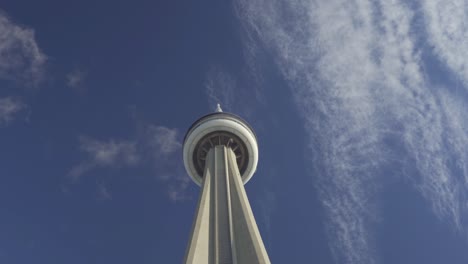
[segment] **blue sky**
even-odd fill
[[[184,256],[199,190],[184,171],[181,153],[182,140],[187,128],[199,117],[213,110],[218,102],[228,111],[242,116],[254,127],[259,141],[260,155],[258,170],[246,188],[262,236],[273,263],[400,263],[468,263],[468,257],[468,57],[467,3],[463,0],[381,1],[376,0],[280,1],[253,0],[219,1],[57,1],[5,0],[0,6],[0,263],[19,264],[42,263],[180,263]]]

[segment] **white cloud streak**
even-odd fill
[[[6,125],[13,120],[18,113],[25,109],[26,105],[22,102],[11,97],[7,97],[3,98],[0,98],[0,125]]]
[[[209,104],[214,110],[217,104],[220,103],[225,110],[231,110],[233,106],[234,96],[234,92],[236,85],[236,83],[233,77],[224,71],[217,67],[212,67],[207,73],[205,84],[205,92],[208,98]]]
[[[187,200],[191,198],[187,194],[186,190],[191,182],[190,178],[186,174],[184,169],[182,163],[178,162],[178,158],[174,157],[175,155],[179,154],[183,144],[178,139],[178,133],[177,129],[172,129],[162,126],[149,125],[147,129],[144,141],[140,141],[140,146],[146,146],[150,157],[149,162],[154,165],[158,175],[158,179],[164,182],[168,185],[168,189],[167,193],[170,200],[176,202]]]
[[[29,28],[19,26],[10,21],[8,17],[4,13],[0,11],[0,78],[10,80],[15,80],[26,83],[28,85],[35,86],[43,79],[44,67],[47,57],[41,52],[35,39],[34,31]]]
[[[83,160],[71,168],[67,176],[75,183],[81,177],[97,169],[110,169],[131,168],[136,167],[136,165],[149,167],[157,175],[157,179],[167,184],[167,195],[174,202],[189,199],[186,192],[190,180],[185,173],[179,162],[171,162],[182,146],[178,138],[178,131],[163,126],[151,125],[147,125],[144,133],[130,140],[100,140],[84,137],[79,138],[79,148],[84,155]],[[104,185],[98,185],[98,192],[101,198],[111,198],[110,194]]]
[[[112,140],[104,142],[84,137],[80,137],[80,149],[89,155],[90,158],[97,164],[101,166],[135,165],[138,162],[139,158],[136,152],[136,147],[134,142],[126,141],[121,141],[117,142]]]
[[[177,139],[178,133],[176,129],[170,129],[166,127],[162,126],[158,126],[150,125],[148,128],[148,136],[149,134],[148,140],[153,152],[156,157],[166,157],[171,155],[180,149],[182,145]]]
[[[238,0],[235,6],[239,19],[247,33],[246,50],[264,45],[272,51],[278,67],[289,84],[299,110],[305,121],[305,128],[309,132],[310,148],[317,190],[326,213],[325,223],[333,255],[337,263],[378,263],[378,257],[373,246],[372,225],[378,217],[374,192],[379,189],[379,175],[399,175],[399,171],[392,172],[386,171],[387,164],[397,157],[398,164],[416,168],[416,175],[406,175],[431,205],[436,215],[461,229],[463,220],[461,214],[467,212],[460,194],[466,191],[467,168],[466,159],[466,119],[462,114],[463,104],[454,102],[453,95],[443,87],[431,87],[424,78],[423,64],[411,33],[414,15],[407,5],[399,1],[334,0],[328,1],[290,1]],[[460,185],[460,179],[448,162],[448,156],[456,156],[455,170],[463,174],[465,183]],[[465,63],[467,59],[459,54],[458,58]],[[389,141],[396,142],[396,146],[387,145]],[[396,151],[398,145],[403,146],[403,150]]]
[[[69,176],[76,180],[78,178],[92,169],[105,167],[110,168],[115,168],[133,166],[139,163],[140,157],[136,147],[136,142],[128,141],[117,141],[113,140],[105,141],[101,141],[85,137],[80,137],[80,150],[85,153],[86,153],[87,159],[71,169]]]
[[[452,0],[448,1],[436,0],[423,0],[423,10],[426,23],[426,29],[431,43],[439,57],[464,81],[466,86],[468,83],[468,61],[467,57],[468,51],[468,21],[467,17],[468,11],[468,2],[465,0]]]
[[[79,90],[83,90],[83,85],[86,77],[86,73],[83,71],[79,69],[75,69],[68,74],[66,76],[66,82],[68,87]]]

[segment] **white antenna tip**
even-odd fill
[[[223,110],[221,108],[220,104],[218,103],[215,111],[218,112],[223,112]]]

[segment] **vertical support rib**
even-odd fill
[[[245,190],[237,165],[235,154],[231,149],[227,149],[227,154],[229,173],[231,207],[233,231],[236,248],[235,254],[237,258],[237,263],[256,263],[269,264],[270,261],[261,237],[249,202]]]
[[[216,245],[215,255],[216,263],[223,264],[229,264],[233,263],[232,260],[231,241],[230,234],[230,220],[228,192],[228,177],[227,173],[228,171],[225,147],[220,145],[219,145],[214,148],[215,154],[215,175],[214,179],[215,197],[214,202],[215,206],[214,210],[216,220],[214,224],[215,234],[215,247]]]
[[[206,161],[202,188],[192,232],[185,259],[185,263],[229,264],[244,263],[254,264],[259,263],[270,263],[247,198],[237,164],[234,152],[229,148],[219,144],[209,150]]]
[[[195,217],[192,227],[191,235],[187,249],[184,263],[214,263],[213,247],[214,243],[213,238],[212,225],[214,216],[211,211],[211,205],[212,185],[211,183],[213,171],[211,167],[213,167],[214,153],[212,148],[207,155],[207,159],[202,186]]]

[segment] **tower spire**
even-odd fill
[[[218,102],[215,112],[223,112],[223,111],[219,103]]]

